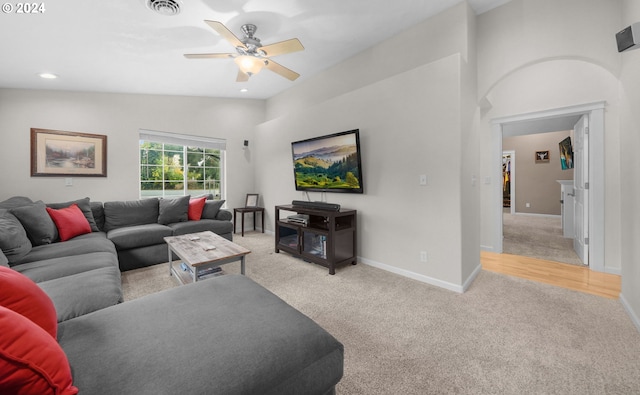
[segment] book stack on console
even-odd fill
[[[221,267],[219,266],[217,267],[210,267],[199,271],[198,274],[198,279],[200,280],[224,274]],[[182,270],[188,272],[192,274],[193,273],[193,269],[188,265],[187,265],[183,262],[182,261],[181,266]]]

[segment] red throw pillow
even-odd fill
[[[46,293],[34,282],[24,275],[10,268],[0,266],[0,306],[7,308],[29,319],[50,334],[54,340],[57,338],[57,316],[54,304]]]
[[[78,393],[78,389],[72,384],[71,370],[66,355],[55,339],[44,330],[27,318],[7,308],[0,306],[0,370],[0,394],[32,394],[73,395]]]
[[[47,211],[57,227],[61,241],[65,241],[82,234],[91,233],[91,227],[88,221],[76,203],[73,203],[71,206],[60,209],[53,209],[49,207],[45,207]]]
[[[190,220],[197,221],[201,219],[202,214],[206,201],[206,197],[190,199],[189,203],[188,214],[188,219]]]

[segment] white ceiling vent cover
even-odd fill
[[[180,13],[180,4],[175,0],[147,0],[146,4],[148,8],[162,15],[169,16],[176,15]]]

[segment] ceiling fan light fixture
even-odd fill
[[[262,68],[264,66],[264,62],[260,59],[256,57],[252,56],[244,55],[240,55],[242,56],[237,56],[234,60],[242,72],[250,76],[257,74]]]

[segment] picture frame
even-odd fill
[[[103,135],[45,129],[31,128],[31,177],[43,176],[47,177],[56,176],[107,177],[107,136]]]
[[[249,208],[258,207],[258,202],[259,194],[247,194],[246,197],[245,207]]]
[[[547,151],[536,151],[535,154],[535,163],[546,163],[550,161],[550,151],[546,150]]]
[[[561,166],[561,170],[568,170],[574,168],[573,157],[573,150],[571,141],[571,137],[567,137],[559,143],[559,151]]]

